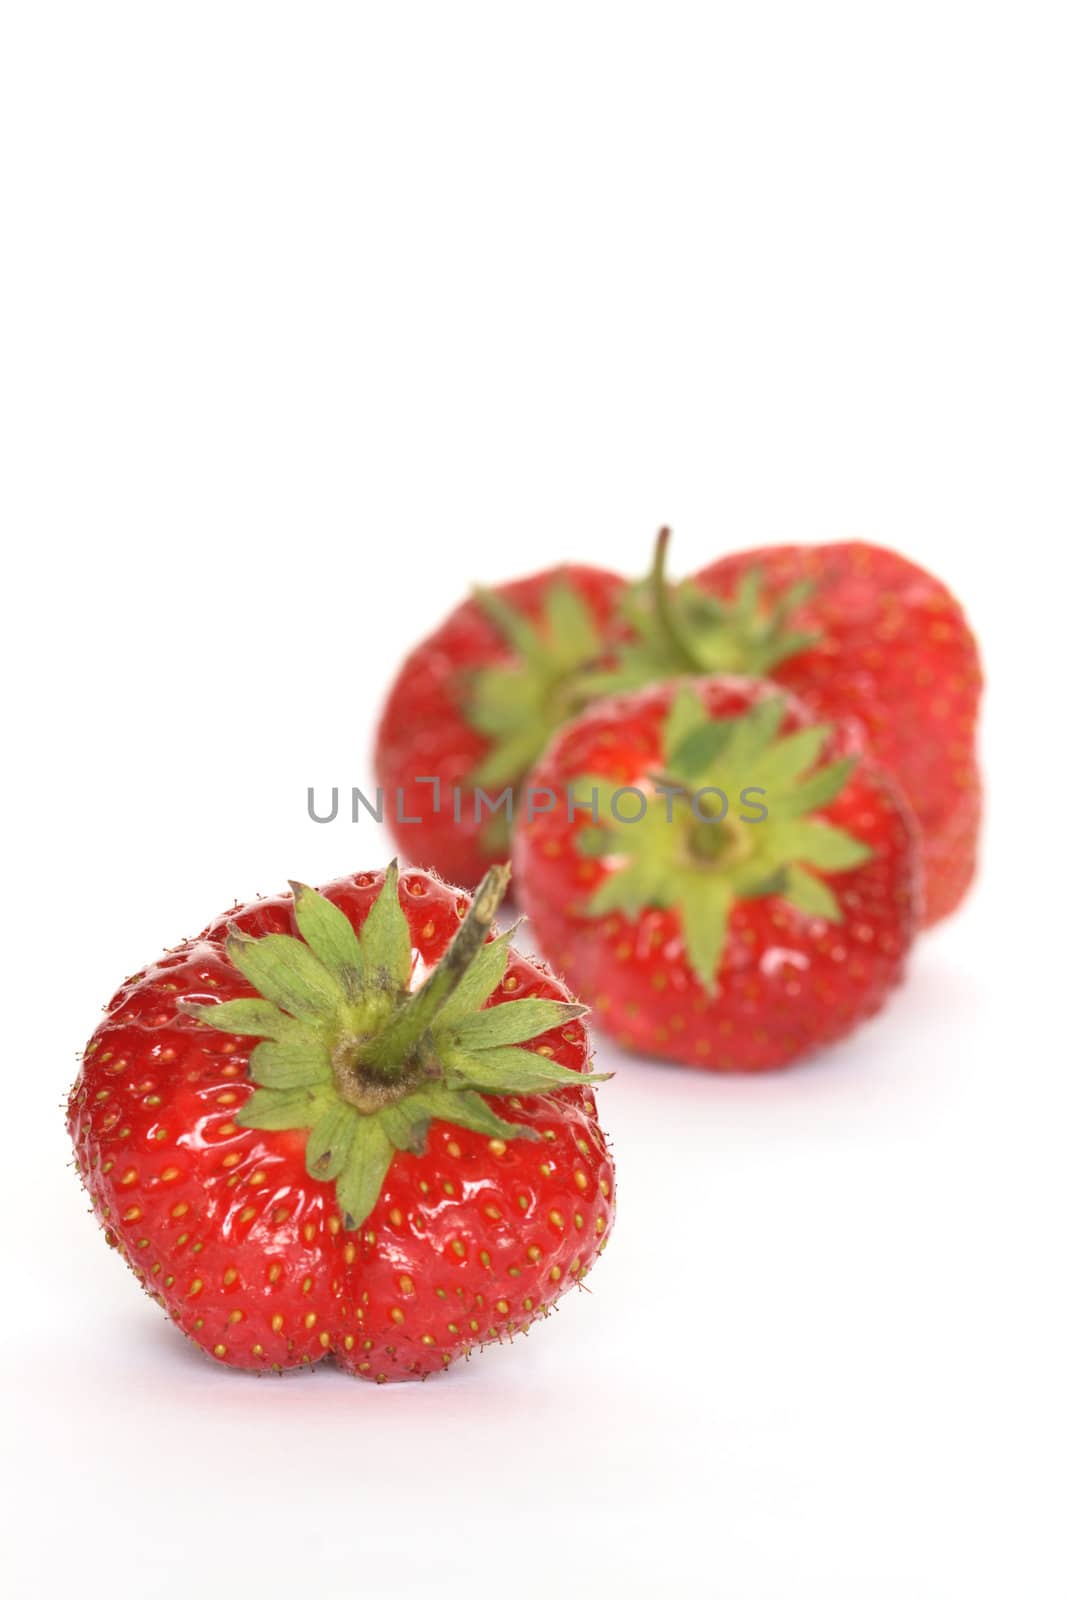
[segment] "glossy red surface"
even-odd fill
[[[308,1177],[304,1163],[305,1134],[243,1129],[234,1117],[252,1090],[246,1067],[255,1042],[199,1026],[178,1009],[179,1000],[230,999],[253,992],[221,948],[230,924],[250,934],[296,933],[290,895],[258,901],[227,915],[122,985],[90,1042],[68,1108],[80,1173],[101,1221],[148,1291],[191,1339],[225,1365],[275,1371],[331,1357],[348,1371],[376,1381],[425,1376],[485,1343],[523,1331],[585,1273],[606,1240],[613,1217],[613,1170],[588,1083],[547,1096],[491,1102],[510,1120],[537,1125],[542,1140],[501,1142],[441,1123],[432,1124],[426,1154],[395,1156],[376,1207],[361,1230],[344,1231],[331,1185]],[[411,931],[416,972],[438,960],[458,924],[467,898],[424,871],[403,870],[399,894]],[[525,996],[570,999],[567,989],[544,970],[512,950],[502,984],[488,1003]],[[338,880],[322,890],[359,928],[382,883],[381,871]],[[578,1073],[586,1067],[590,1044],[579,1020],[540,1037],[538,1046]]]
[[[771,599],[805,579],[815,586],[810,600],[793,614],[797,629],[820,633],[820,642],[776,667],[772,676],[802,697],[819,718],[855,720],[864,729],[871,752],[894,773],[912,805],[922,830],[925,885],[925,923],[929,925],[956,909],[976,871],[982,797],[975,742],[982,677],[977,645],[960,604],[941,581],[895,552],[855,541],[835,544],[767,547],[729,556],[701,570],[693,582],[728,598],[746,573],[757,570]]]

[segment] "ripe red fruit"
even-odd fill
[[[405,659],[389,693],[376,739],[376,770],[392,832],[408,857],[434,867],[444,878],[471,887],[491,865],[508,857],[510,829],[504,808],[491,810],[504,790],[517,788],[553,730],[575,710],[572,688],[579,675],[602,656],[610,638],[615,600],[623,586],[623,579],[600,568],[561,566],[491,589],[475,592]]]
[[[619,687],[679,672],[738,672],[774,678],[803,698],[817,716],[839,724],[849,718],[863,727],[871,753],[895,774],[917,817],[922,834],[926,925],[954,911],[975,875],[982,791],[974,743],[982,681],[977,645],[961,607],[943,583],[896,552],[860,542],[762,548],[730,555],[703,569],[670,596],[661,586],[665,533],[661,534],[652,604],[646,584],[639,643],[625,652],[625,670],[612,680]]]
[[[69,1104],[69,1124],[83,1180],[108,1234],[147,1289],[192,1340],[224,1364],[261,1372],[332,1358],[347,1372],[379,1381],[431,1375],[471,1349],[525,1330],[585,1274],[606,1241],[613,1217],[613,1170],[594,1106],[583,1012],[552,973],[513,951],[508,934],[484,942],[508,872],[496,868],[471,901],[426,872],[393,868],[247,904],[122,985],[88,1046]]]
[[[871,752],[896,775],[915,812],[922,833],[926,924],[932,924],[956,908],[975,874],[981,807],[981,787],[975,744],[982,677],[977,645],[961,606],[942,582],[894,551],[862,543],[772,547],[720,560],[696,575],[695,584],[718,595],[736,597],[750,578],[758,577],[772,606],[793,592],[800,602],[792,608],[792,626],[813,636],[804,649],[782,661],[773,675],[804,698],[818,716],[836,720],[852,716],[864,727]]]
[[[705,1068],[752,1071],[780,1066],[847,1033],[879,1009],[901,976],[920,912],[915,820],[891,778],[859,751],[859,741],[815,724],[802,704],[773,685],[739,677],[662,684],[599,701],[559,733],[530,775],[530,802],[516,828],[515,861],[522,901],[544,952],[595,1007],[600,1025],[633,1050]],[[586,809],[597,791],[597,819]]]

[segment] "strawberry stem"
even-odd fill
[[[687,637],[678,615],[666,577],[666,558],[671,529],[665,526],[659,530],[656,541],[654,559],[650,582],[655,613],[663,632],[688,670],[702,672],[703,664]]]

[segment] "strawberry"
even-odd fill
[[[915,821],[892,779],[862,752],[859,734],[815,723],[802,703],[770,683],[725,677],[661,684],[598,701],[559,733],[532,772],[514,843],[521,898],[543,950],[594,1005],[601,1025],[630,1049],[704,1068],[751,1071],[781,1066],[844,1035],[879,1009],[901,976],[919,917],[920,892]]]
[[[507,858],[510,827],[507,810],[531,762],[539,755],[552,731],[576,708],[572,687],[583,671],[605,653],[622,580],[610,572],[583,566],[561,566],[491,589],[477,590],[406,658],[393,684],[378,729],[375,759],[382,801],[396,839],[410,858],[432,866],[446,878],[469,887],[491,866]]]
[[[939,580],[894,551],[859,542],[767,547],[728,556],[705,568],[671,594],[662,580],[666,530],[660,536],[653,580],[627,602],[638,641],[624,649],[622,664],[599,683],[601,689],[618,689],[677,673],[739,672],[772,677],[802,697],[818,717],[837,723],[853,718],[865,731],[870,752],[894,773],[912,805],[922,833],[926,925],[934,923],[956,909],[975,873],[982,792],[974,741],[983,678],[976,643],[960,605]]]
[[[69,1104],[69,1124],[83,1180],[104,1227],[148,1291],[196,1344],[226,1366],[276,1371],[330,1357],[347,1372],[381,1382],[432,1374],[473,1348],[524,1331],[585,1274],[606,1241],[613,1217],[613,1169],[594,1108],[584,1013],[553,974],[514,951],[508,934],[485,941],[508,871],[494,868],[472,901],[425,871],[368,872],[243,905],[123,984],[88,1046]]]

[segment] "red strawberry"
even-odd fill
[[[490,865],[507,858],[510,829],[505,808],[490,810],[506,789],[517,788],[554,729],[574,711],[573,685],[577,676],[604,653],[622,580],[610,572],[583,566],[561,566],[496,588],[476,592],[408,656],[392,686],[378,731],[376,753],[378,779],[393,832],[406,854],[464,886],[475,884]]]
[[[331,1356],[346,1371],[378,1381],[427,1376],[476,1347],[524,1331],[582,1276],[603,1247],[613,1218],[613,1172],[586,1075],[590,1047],[579,1008],[552,973],[513,951],[509,935],[484,942],[508,872],[495,868],[472,901],[425,872],[392,868],[247,904],[122,985],[90,1043],[69,1103],[69,1123],[83,1179],[106,1231],[148,1290],[191,1339],[226,1365],[276,1371]]]
[[[975,873],[982,794],[974,741],[982,682],[977,646],[960,605],[940,581],[896,552],[859,542],[761,548],[726,557],[703,569],[670,596],[661,584],[665,532],[660,535],[656,576],[632,612],[641,640],[625,652],[624,667],[600,686],[623,687],[680,672],[737,672],[773,677],[802,697],[818,716],[838,723],[852,718],[864,728],[870,752],[896,775],[921,827],[927,926],[950,913],[959,904]]]
[[[892,779],[858,751],[858,734],[846,739],[814,723],[802,704],[773,685],[737,677],[662,684],[597,702],[559,733],[533,771],[515,838],[516,868],[523,903],[544,951],[593,1004],[603,1027],[630,1049],[706,1068],[753,1071],[778,1066],[844,1035],[880,1008],[901,974],[917,925],[920,903],[915,824]]]

